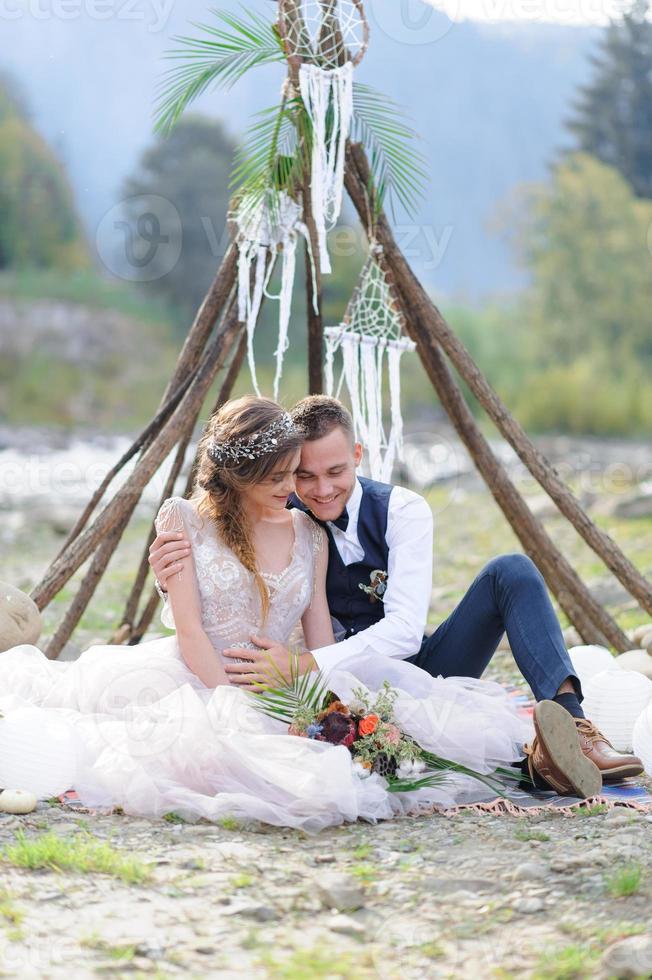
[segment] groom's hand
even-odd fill
[[[252,635],[251,639],[260,649],[255,651],[248,648],[228,648],[223,651],[224,657],[237,658],[246,658],[247,662],[228,664],[224,667],[231,684],[248,687],[258,684],[273,684],[278,681],[278,672],[286,679],[290,681],[293,662],[298,661],[299,674],[303,674],[318,669],[315,661],[310,651],[305,651],[297,656],[291,653],[286,646],[268,638]]]
[[[182,532],[164,531],[157,534],[149,549],[149,556],[148,561],[158,582],[164,586],[168,578],[182,568],[182,562],[190,553],[190,543]]]

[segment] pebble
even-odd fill
[[[549,877],[550,873],[549,869],[545,864],[538,862],[524,862],[516,867],[512,874],[513,880],[521,880],[525,881],[534,880],[541,880]]]
[[[321,875],[315,882],[316,889],[324,905],[339,911],[349,911],[364,907],[365,897],[363,891],[354,879],[347,875],[333,872]]]
[[[351,936],[356,939],[364,939],[366,936],[366,930],[363,924],[360,923],[350,916],[343,914],[338,914],[329,925],[329,929],[333,932],[343,935]]]
[[[515,911],[524,914],[533,914],[542,911],[545,907],[545,903],[541,898],[535,897],[526,897],[515,900],[512,906]]]

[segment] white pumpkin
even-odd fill
[[[652,700],[652,681],[637,671],[611,669],[594,675],[587,683],[584,689],[584,700],[582,706],[586,716],[595,724],[612,743],[618,751],[627,752],[632,751],[634,726],[639,716]]]
[[[0,720],[0,787],[20,787],[41,799],[59,795],[72,787],[76,778],[77,762],[74,732],[68,723],[61,719],[46,716],[44,712],[35,707],[21,707]]]
[[[0,792],[0,812],[4,812],[12,814],[24,814],[29,813],[35,810],[37,805],[37,797],[32,793],[18,789],[6,789]]]
[[[586,684],[594,675],[603,671],[620,667],[617,661],[606,647],[595,645],[580,645],[569,648],[568,652],[576,674],[584,688]]]
[[[644,649],[634,649],[624,652],[614,659],[616,663],[621,669],[632,671],[637,671],[652,679],[652,657]]]
[[[639,716],[635,723],[633,731],[633,748],[634,752],[641,760],[643,764],[647,775],[652,775],[652,701],[643,711]]]

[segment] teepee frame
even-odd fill
[[[547,534],[540,520],[532,513],[479,428],[451,371],[454,367],[496,427],[556,506],[642,609],[652,615],[652,587],[611,538],[591,521],[575,496],[509,412],[416,277],[397,244],[381,203],[376,200],[369,163],[363,145],[348,141],[344,185],[370,241],[382,245],[381,262],[410,336],[436,393],[464,445],[527,554],[534,560],[558,603],[585,642],[603,644],[622,652],[631,646],[627,636],[592,594]],[[237,262],[236,245],[231,243],[192,324],[157,413],[99,485],[50,567],[31,594],[41,611],[86,561],[89,566],[65,615],[46,648],[47,656],[55,660],[70,638],[93,595],[149,481],[172,452],[177,450],[160,501],[171,495],[183,468],[202,407],[217,376],[223,375],[215,408],[229,398],[245,357],[244,325],[238,321],[236,292]],[[303,179],[303,220],[309,230],[314,263],[318,313],[313,308],[313,267],[306,247],[306,279],[308,322],[308,391],[319,394],[323,386],[323,330],[317,235],[310,207],[310,171],[306,166]],[[111,642],[137,644],[150,625],[160,600],[154,590],[141,602],[148,579],[147,551],[155,534],[152,524],[122,618]],[[134,470],[108,502],[101,504],[116,476],[136,457]],[[192,491],[194,464],[185,487],[186,496]],[[295,80],[297,64],[288,64],[289,80]]]

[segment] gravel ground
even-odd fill
[[[12,977],[155,976],[297,978],[389,978],[417,980],[433,977],[517,977],[648,976],[650,948],[642,942],[649,924],[652,817],[623,810],[572,816],[552,814],[525,819],[464,813],[454,817],[435,816],[331,829],[313,837],[272,828],[157,823],[121,816],[90,816],[42,803],[36,812],[26,817],[0,816],[0,848],[12,844],[21,830],[29,840],[52,830],[62,839],[109,841],[114,851],[144,862],[145,883],[128,883],[106,873],[23,869],[4,859],[0,901],[0,970]],[[627,957],[635,972],[610,973],[608,963],[614,956]]]

